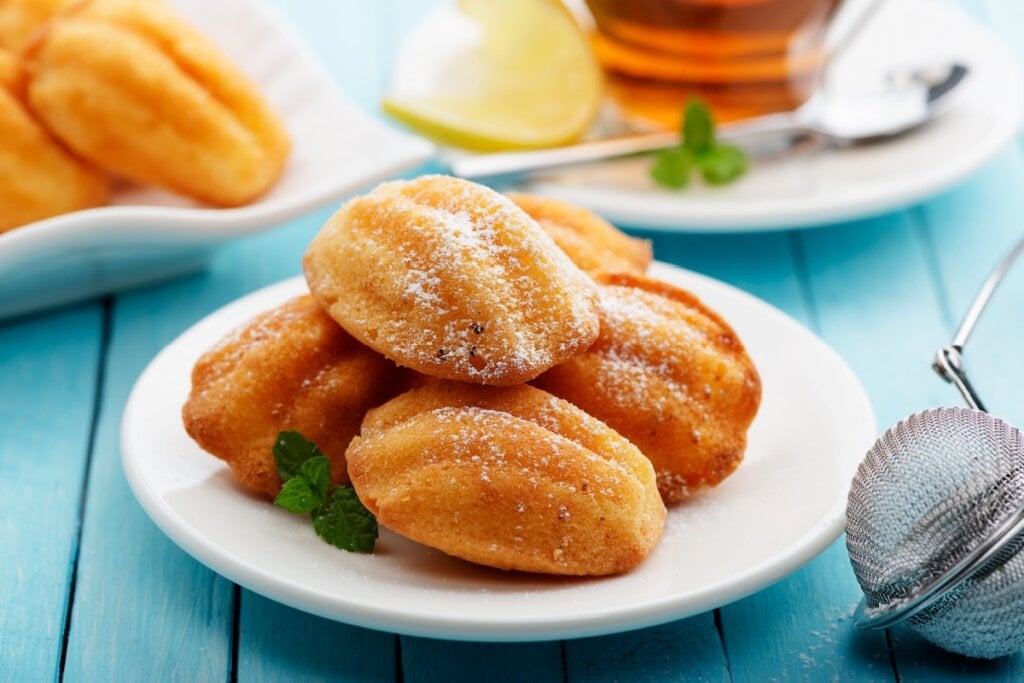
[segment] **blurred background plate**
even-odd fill
[[[1014,139],[1024,112],[1024,83],[1016,59],[994,34],[964,12],[933,0],[887,0],[875,19],[835,65],[827,87],[843,90],[871,87],[893,66],[942,64],[957,60],[970,68],[970,76],[948,114],[912,134],[886,142],[849,148],[801,149],[773,158],[758,158],[749,175],[728,187],[712,188],[696,184],[679,193],[657,187],[648,177],[649,157],[601,163],[537,175],[524,188],[582,204],[622,226],[681,232],[749,231],[809,227],[878,214],[912,204],[952,186],[981,167]]]
[[[761,374],[764,398],[749,434],[744,463],[724,483],[671,509],[662,541],[642,565],[625,575],[601,578],[562,577],[499,571],[463,562],[384,530],[373,555],[343,552],[323,542],[312,531],[308,518],[293,515],[240,488],[224,462],[204,452],[185,434],[180,410],[190,390],[190,372],[198,357],[226,333],[249,318],[308,289],[300,276],[248,295],[203,319],[164,349],[143,372],[128,399],[121,425],[122,465],[135,496],[158,527],[193,557],[231,580],[279,602],[340,621],[398,633],[469,640],[516,641],[574,637],[618,632],[681,618],[737,600],[780,579],[817,555],[841,533],[849,483],[861,457],[877,436],[872,407],[859,381],[834,351],[787,315],[746,293],[716,280],[656,262],[649,274],[693,292],[732,324]]]
[[[0,234],[0,319],[199,269],[208,262],[216,246],[228,240],[269,228],[424,162],[433,154],[433,147],[425,141],[393,129],[362,112],[339,92],[332,78],[282,17],[256,0],[173,0],[172,5],[224,50],[250,76],[281,115],[293,138],[293,150],[283,175],[267,194],[245,207],[218,210],[157,189],[124,186],[116,190],[111,206],[69,213]]]

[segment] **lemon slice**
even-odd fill
[[[391,92],[382,105],[385,111],[413,128],[446,143],[483,151],[551,146],[568,143],[579,137],[593,120],[602,96],[601,74],[586,37],[568,10],[557,0],[460,0],[456,8],[441,8],[409,38],[397,60]]]

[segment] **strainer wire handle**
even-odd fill
[[[964,368],[962,355],[964,347],[996,289],[1019,256],[1024,252],[1024,239],[1021,239],[1012,249],[989,276],[980,289],[958,329],[952,342],[942,348],[937,352],[933,367],[938,374],[955,385],[969,406],[975,409],[988,412],[970,381]]]

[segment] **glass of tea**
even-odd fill
[[[597,25],[593,38],[595,51],[606,73],[612,98],[618,103],[627,121],[641,127],[678,127],[683,103],[690,97],[699,97],[710,104],[720,122],[792,109],[804,102],[816,87],[825,56],[825,35],[841,0],[586,0]]]

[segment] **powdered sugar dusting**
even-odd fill
[[[372,306],[345,305],[340,321],[348,327],[369,330],[362,338],[392,359],[429,374],[481,382],[524,381],[587,346],[597,333],[594,284],[578,270],[537,223],[504,196],[471,182],[441,176],[424,176],[414,180],[386,183],[351,204],[351,220],[324,229],[340,228],[343,252],[356,258],[377,260],[380,282],[348,283],[343,272],[328,273],[313,258],[314,291],[337,291],[360,298],[368,285],[378,296]]]
[[[599,377],[599,390],[622,408],[642,406],[662,416],[680,399],[691,403],[691,388],[680,379],[679,364],[686,362],[689,349],[707,344],[706,339],[698,330],[679,319],[678,304],[639,289],[615,286],[602,286],[599,291],[599,306],[602,328],[602,344],[600,351],[604,370]],[[708,385],[703,385],[701,391],[709,391]],[[651,383],[657,383],[656,391]]]

